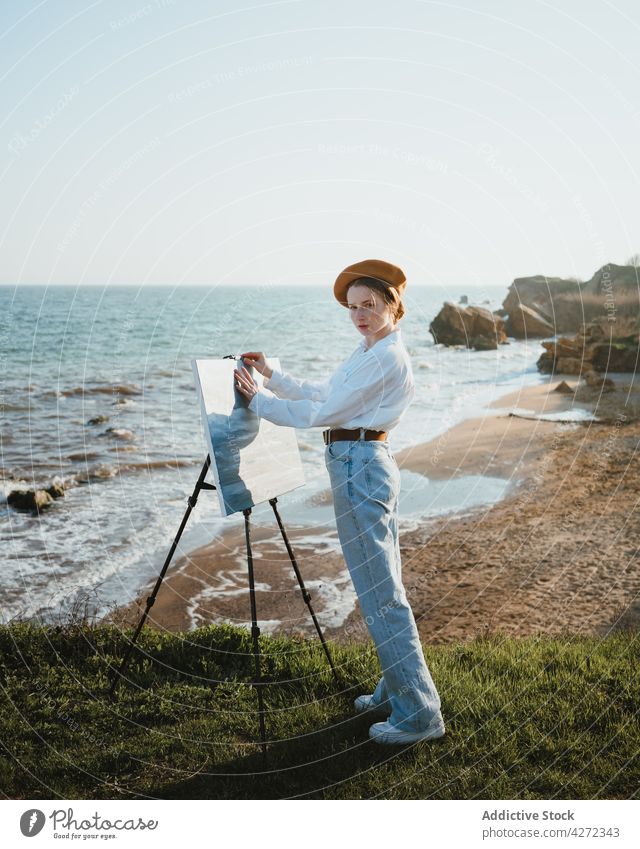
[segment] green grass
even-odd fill
[[[3,693],[0,788],[8,798],[235,798],[536,799],[640,798],[640,639],[629,631],[599,639],[570,636],[513,639],[497,633],[462,644],[425,648],[425,655],[440,693],[447,732],[444,738],[401,748],[379,746],[367,738],[371,718],[353,714],[352,698],[373,688],[379,669],[373,646],[330,644],[342,684],[336,684],[318,641],[260,635],[264,675],[272,682],[264,687],[269,761],[263,762],[259,739],[256,690],[249,685],[253,671],[250,634],[243,628],[219,624],[180,634],[143,629],[127,675],[112,702],[107,696],[109,667],[118,663],[133,632],[86,623],[47,627],[23,622],[0,626],[0,673]]]

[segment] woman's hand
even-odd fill
[[[235,387],[250,401],[259,390],[259,388],[250,375],[246,368],[241,367],[241,371],[234,369]]]
[[[248,352],[241,354],[242,359],[246,361],[248,365],[252,366],[254,368],[261,374],[268,379],[272,374],[272,370],[266,363],[265,357],[263,352]]]

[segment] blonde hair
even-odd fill
[[[392,286],[377,278],[368,276],[355,279],[349,283],[345,291],[345,300],[348,290],[355,285],[362,285],[381,294],[385,303],[389,306],[394,323],[397,323],[405,314],[404,306],[401,298],[396,289]]]

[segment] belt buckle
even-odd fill
[[[325,445],[328,445],[330,441],[329,437],[330,433],[330,429],[328,429],[323,431],[323,440]]]

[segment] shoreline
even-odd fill
[[[575,396],[553,391],[563,380],[557,378],[504,395],[487,406],[487,415],[462,421],[432,440],[396,452],[399,467],[444,482],[466,475],[502,477],[511,484],[499,502],[424,520],[413,530],[399,530],[403,580],[424,643],[462,641],[496,629],[514,635],[564,632],[603,633],[640,591],[640,568],[623,568],[619,556],[633,545],[627,536],[638,523],[629,521],[600,563],[582,541],[604,503],[598,506],[595,492],[587,504],[580,498],[600,447],[602,431],[614,427],[632,439],[640,434],[638,420],[629,415],[623,426],[589,422],[568,424],[507,414],[512,407],[546,415],[573,410],[611,410],[627,402],[629,392],[622,387],[633,378],[622,374],[616,381],[617,390],[604,398],[580,389]],[[220,537],[172,562],[146,623],[154,628],[185,631],[214,621],[250,626],[250,608],[243,527],[225,530]],[[336,641],[365,641],[369,639],[332,524],[287,530],[288,536],[325,636]],[[256,601],[261,630],[290,635],[317,636],[274,519],[274,527],[252,526]],[[103,620],[130,627],[138,622],[155,579],[130,603],[111,611]],[[599,467],[602,490],[614,487],[618,501],[638,499],[632,476],[627,474],[622,490],[615,474]],[[625,611],[621,626],[639,627],[640,611],[634,607]],[[628,440],[618,439],[610,453],[628,453]],[[568,575],[553,551],[574,564]],[[577,387],[576,379],[567,379],[568,386]],[[617,574],[616,591],[610,587]],[[580,582],[589,578],[587,589]]]
[[[573,396],[553,391],[563,380],[556,379],[544,384],[507,393],[486,406],[488,411],[495,410],[485,416],[466,419],[454,425],[435,439],[397,452],[396,458],[401,466],[438,480],[446,480],[459,475],[482,474],[511,478],[516,470],[521,479],[525,479],[539,456],[538,446],[530,443],[533,438],[554,431],[557,426],[555,422],[510,416],[503,411],[524,407],[536,414],[558,413],[570,410],[575,405]],[[529,437],[529,443],[523,453],[521,439]],[[568,385],[575,387],[578,381],[571,381]]]

